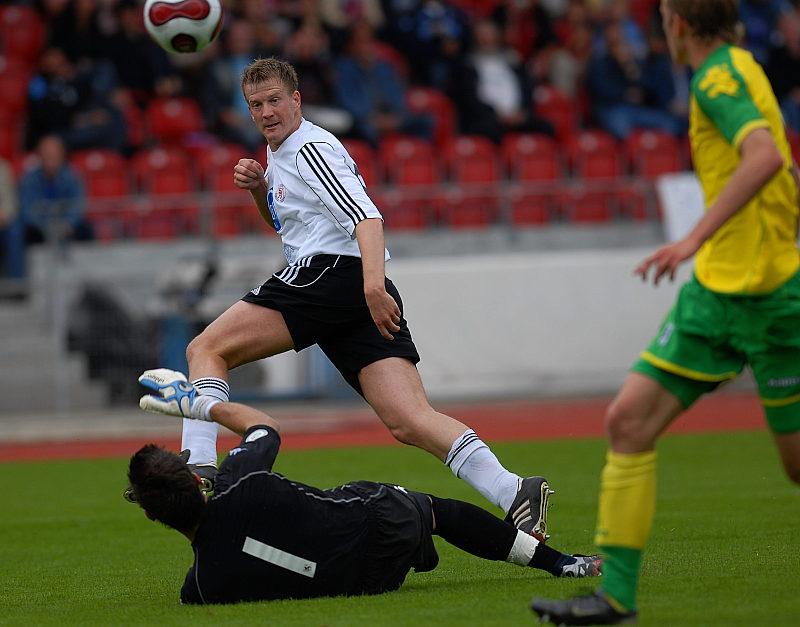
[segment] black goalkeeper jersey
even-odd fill
[[[250,429],[221,465],[212,498],[192,544],[195,560],[186,577],[181,593],[182,603],[229,603],[244,601],[376,593],[398,588],[411,566],[423,571],[433,568],[438,560],[418,496],[394,486],[361,481],[328,490],[323,490],[292,481],[271,470],[281,444],[278,434],[271,428],[260,426]]]

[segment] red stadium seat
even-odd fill
[[[8,160],[12,161],[20,154],[22,147],[21,126],[14,123],[10,120],[6,120],[0,115],[0,156]]]
[[[528,134],[513,134],[505,136],[502,146],[504,162],[510,177],[515,180],[526,181],[548,181],[558,179],[561,174],[561,168],[557,143],[546,135]]]
[[[45,32],[44,26],[38,13],[30,7],[13,5],[0,7],[0,46],[3,54],[11,58],[18,59],[30,66],[36,62],[44,44]]]
[[[198,209],[192,201],[181,196],[195,191],[195,183],[189,161],[182,152],[176,149],[158,147],[135,154],[132,160],[132,167],[135,179],[143,193],[149,196],[150,205],[140,218],[136,228],[137,237],[149,239],[172,238],[179,235],[196,233],[198,226]]]
[[[800,164],[800,133],[790,128],[786,129],[787,138],[789,142],[792,152],[794,160],[796,164]]]
[[[437,145],[442,146],[454,137],[456,125],[456,118],[455,107],[449,98],[439,90],[423,87],[415,87],[408,90],[406,99],[409,109],[413,112],[419,114],[429,114],[433,116],[435,121],[434,134],[434,140]]]
[[[376,155],[375,151],[368,143],[361,140],[351,139],[343,140],[343,144],[345,148],[355,162],[362,177],[367,187],[370,188],[380,184],[381,177]]]
[[[607,132],[599,130],[584,130],[574,137],[567,147],[573,172],[577,176],[584,178],[613,178],[622,174],[622,166],[616,140]]]
[[[146,114],[147,121],[151,134],[158,140],[167,144],[181,143],[188,134],[202,131],[204,127],[204,122],[199,106],[194,100],[187,98],[156,98],[149,105]]]
[[[136,210],[125,203],[116,204],[112,207],[107,204],[91,203],[93,199],[125,198],[131,193],[127,161],[115,151],[97,149],[78,152],[72,155],[70,160],[83,179],[88,200],[87,218],[94,226],[96,237],[100,240],[111,240],[127,236],[136,220]]]
[[[504,137],[502,148],[504,163],[511,179],[522,183],[522,187],[511,194],[511,221],[516,224],[542,224],[549,221],[552,213],[553,197],[552,190],[545,185],[537,186],[536,184],[554,181],[561,177],[561,169],[557,144],[548,136],[532,134],[515,134]]]
[[[579,186],[560,194],[561,209],[569,219],[576,222],[601,222],[608,221],[613,217],[614,211],[619,205],[619,199],[617,195],[618,179],[623,173],[621,161],[616,140],[610,134],[600,130],[584,130],[574,137],[567,147],[573,175],[578,179],[603,181],[600,188],[595,185]]]
[[[672,135],[663,131],[647,130],[634,131],[625,142],[624,147],[626,158],[631,167],[633,173],[652,178],[664,174],[683,170],[679,141]]]
[[[233,170],[239,159],[251,156],[246,148],[236,144],[219,144],[206,148],[198,153],[198,161],[201,175],[205,188],[212,193],[212,233],[218,237],[226,237],[235,236],[251,230],[251,223],[259,214],[248,192],[236,186],[233,180]]]
[[[394,138],[383,141],[380,148],[380,160],[390,182],[400,187],[422,185],[431,185],[438,182],[441,176],[431,145],[423,140],[411,137],[401,136],[395,136]]]
[[[554,129],[557,137],[563,142],[569,142],[577,130],[577,108],[574,102],[565,94],[552,86],[542,85],[537,87],[534,92],[534,113],[550,122]]]
[[[455,227],[469,227],[486,226],[496,219],[499,207],[497,187],[501,178],[499,159],[494,145],[488,139],[478,136],[459,136],[446,147],[445,153],[451,178],[455,188],[446,195],[445,202],[444,221],[449,225]]]
[[[27,105],[28,81],[29,77],[27,72],[23,71],[13,65],[0,72],[0,94],[2,94],[2,105],[4,117],[9,117],[14,116],[18,118],[23,115]]]
[[[436,187],[441,180],[441,172],[431,144],[417,138],[401,136],[396,136],[382,142],[380,149],[380,160],[389,180],[396,188],[383,195],[384,203],[380,209],[387,212],[387,225],[391,228],[421,228],[426,225],[439,204],[439,196]]]

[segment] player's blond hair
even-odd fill
[[[686,21],[694,36],[700,39],[714,39],[719,38],[730,43],[738,43],[743,33],[743,27],[739,20],[738,0],[667,0],[669,8]]]
[[[243,94],[246,85],[254,85],[276,79],[279,79],[285,86],[289,95],[298,90],[299,81],[295,68],[289,63],[271,56],[270,58],[259,58],[250,63],[242,72],[241,85]]]

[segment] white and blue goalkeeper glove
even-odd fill
[[[192,407],[198,393],[195,387],[187,381],[186,376],[180,372],[164,368],[145,371],[138,380],[141,385],[157,393],[142,396],[139,403],[141,409],[150,412],[188,418],[192,418]]]

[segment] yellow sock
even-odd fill
[[[656,451],[632,454],[622,454],[609,451],[601,477],[598,521],[595,542],[604,552],[605,558],[603,569],[603,589],[611,599],[631,610],[635,609],[637,587],[641,553],[647,541],[652,525],[655,509],[656,473]]]

